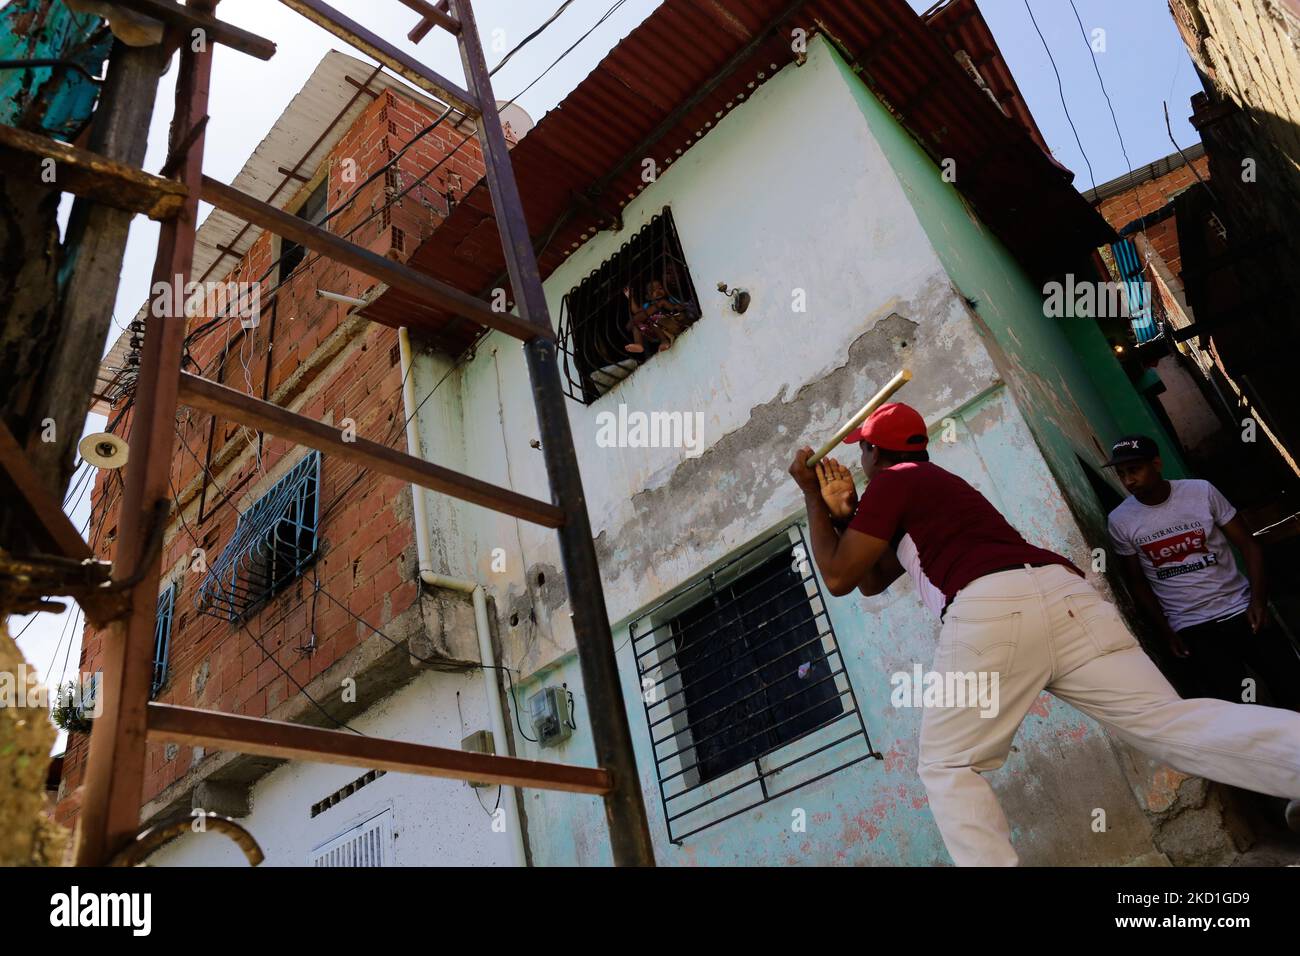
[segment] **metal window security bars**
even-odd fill
[[[679,325],[682,331],[700,316],[700,307],[669,207],[665,207],[612,255],[563,297],[558,325],[559,347],[563,354],[567,394],[575,400],[589,405],[656,353],[656,344],[648,341],[642,354],[629,353],[625,347],[634,340],[628,328],[632,317],[629,300],[644,303],[651,282],[661,282],[667,294],[683,306]]]
[[[320,453],[315,451],[299,461],[246,511],[240,515],[234,534],[208,572],[198,592],[195,603],[198,610],[234,621],[246,617],[298,576],[316,558],[318,541]]]
[[[392,865],[394,834],[392,807],[388,807],[369,819],[352,827],[310,852],[309,865],[315,867],[379,867]]]
[[[155,636],[152,681],[150,691],[150,699],[154,698],[167,680],[171,635],[173,624],[176,591],[179,586],[173,582],[159,595],[156,613]]]
[[[800,528],[797,524],[764,539],[630,623],[630,633],[669,837],[674,843],[871,757],[884,758],[872,747]]]
[[[437,26],[456,37],[465,76],[464,89],[321,0],[279,1],[412,84],[459,110],[474,125],[516,310],[498,313],[489,301],[347,241],[327,229],[202,174],[214,45],[220,44],[266,60],[275,54],[275,44],[216,18],[217,0],[130,0],[172,28],[164,40],[180,50],[165,178],[120,164],[100,164],[106,175],[150,192],[137,211],[153,209],[162,221],[152,282],[191,278],[200,199],[263,230],[523,343],[551,500],[534,499],[363,438],[345,441],[337,428],[180,370],[188,325],[170,300],[161,316],[146,324],[120,509],[123,519],[112,566],[128,610],[115,613],[103,643],[103,713],[91,735],[76,851],[78,865],[104,865],[138,839],[148,740],[278,758],[598,795],[603,799],[613,860],[618,865],[653,865],[654,858],[593,541],[557,360],[556,339],[470,0],[401,0],[420,12],[419,35]],[[495,511],[556,529],[590,722],[596,767],[583,767],[470,752],[150,701],[163,537],[178,403]],[[68,520],[32,489],[23,493],[65,553],[81,555],[86,546]],[[62,155],[69,150],[44,137],[6,137],[3,148]],[[113,192],[62,174],[53,185],[100,202],[113,200]],[[181,40],[201,27],[210,41],[198,48]],[[276,577],[280,564],[258,570],[259,577]],[[297,541],[285,569],[307,548]]]

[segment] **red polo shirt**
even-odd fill
[[[959,477],[930,462],[904,462],[883,470],[868,482],[849,528],[891,543],[907,532],[915,542],[923,571],[950,603],[961,589],[983,575],[1026,564],[1060,564],[1080,574],[1079,570],[1063,556],[1028,544],[983,495]]]

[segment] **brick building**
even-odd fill
[[[409,487],[396,480],[187,408],[179,410],[171,484],[177,507],[165,532],[154,683],[156,701],[334,727],[413,678],[412,656],[387,639],[425,647],[420,665],[457,658],[457,647],[421,638],[442,620],[436,606],[419,598]],[[398,332],[351,315],[357,301],[376,285],[371,278],[214,210],[199,230],[193,278],[223,284],[206,295],[203,314],[190,316],[186,370],[370,439],[404,449],[403,380]],[[471,127],[455,114],[417,141],[443,108],[352,57],[333,51],[324,58],[233,183],[384,256],[403,261],[483,174],[481,155]],[[246,785],[273,767],[269,761],[170,744],[150,743],[142,818],[147,821],[198,807],[241,815],[243,797],[230,784]],[[105,411],[119,436],[130,433],[134,341],[126,334],[107,357],[102,372],[113,402]],[[120,474],[102,470],[95,479],[90,539],[98,557],[112,560],[119,520]],[[89,737],[73,733],[67,747],[56,817],[68,825],[77,817]],[[86,629],[80,671],[97,670],[103,634]],[[517,107],[506,110],[508,140],[529,121]],[[226,283],[256,284],[260,302],[227,293]],[[151,321],[148,302],[136,320]]]
[[[1123,237],[1141,229],[1156,252],[1176,276],[1182,274],[1174,206],[1175,197],[1201,180],[1208,180],[1208,162],[1204,148],[1199,143],[1160,159],[1084,193],[1086,199],[1093,204],[1110,225]]]

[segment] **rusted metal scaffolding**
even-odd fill
[[[470,0],[400,0],[422,17],[410,36],[416,40],[438,26],[458,39],[468,89],[461,88],[319,0],[280,1],[475,121],[518,314],[495,312],[481,299],[348,242],[317,226],[202,175],[213,44],[220,43],[267,57],[273,44],[215,19],[216,0],[118,0],[121,5],[156,17],[175,30],[205,29],[208,44],[182,43],[167,169],[185,190],[181,201],[174,181],[139,180],[169,207],[163,219],[152,281],[180,284],[166,314],[147,323],[121,513],[152,517],[123,523],[110,586],[127,601],[130,610],[114,622],[105,641],[102,714],[91,737],[76,863],[103,865],[133,843],[139,832],[147,740],[157,739],[263,755],[602,795],[616,865],[652,865],[654,861],[586,506],[557,364],[556,342]],[[177,402],[358,462],[370,469],[557,530],[599,767],[592,769],[452,750],[150,702],[150,680],[162,538]],[[191,275],[199,199],[420,298],[521,340],[526,355],[552,500],[533,499],[371,442],[343,442],[337,429],[180,371],[186,326],[180,290]],[[53,537],[67,538],[65,521],[39,508]],[[135,207],[150,209],[148,194]]]

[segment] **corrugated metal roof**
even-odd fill
[[[1088,190],[1082,193],[1084,199],[1093,204],[1119,194],[1123,193],[1144,183],[1155,180],[1204,156],[1205,152],[1204,144],[1198,141],[1183,149],[1156,160],[1151,163],[1099,185],[1095,190]]]
[[[1045,153],[1051,153],[1017,85],[975,0],[944,0],[922,14],[926,26],[939,35],[954,54],[965,53],[1004,111],[1024,128]]]
[[[326,54],[248,159],[231,185],[250,195],[283,208],[293,203],[304,184],[294,179],[280,189],[286,178],[279,168],[296,169],[309,178],[372,100],[347,81],[365,82],[375,71],[374,65],[334,49]],[[252,227],[232,246],[244,226],[244,220],[214,208],[197,229],[192,276],[197,281],[222,279],[234,267],[263,231]],[[101,362],[94,392],[105,395],[118,371],[124,366],[130,332],[123,332]],[[378,94],[390,88],[439,112],[445,107],[382,70],[367,85]],[[304,159],[305,153],[342,111],[343,116]],[[90,410],[107,415],[107,405],[99,400]],[[224,253],[217,246],[233,248],[235,255]],[[144,316],[147,303],[136,313],[136,319]]]
[[[760,85],[794,60],[789,31],[795,27],[822,34],[835,44],[882,101],[934,158],[954,158],[960,171],[959,188],[987,224],[1034,274],[1046,275],[1064,269],[1114,237],[1109,227],[1070,184],[1074,176],[1050,158],[979,13],[963,0],[930,11],[930,26],[902,0],[847,2],[843,0],[667,0],[621,42],[511,153],[530,233],[544,244],[538,263],[545,278],[645,186],[640,177],[642,157],[653,156],[661,166],[674,161]],[[486,184],[481,181],[409,258],[409,265],[475,294],[486,294],[505,270]],[[479,327],[389,288],[363,312],[375,321],[419,329],[444,351],[458,355],[483,332]],[[957,61],[953,44],[966,48],[1007,112],[1000,110]],[[676,119],[671,115],[741,53],[736,69]],[[672,70],[661,67],[663,49],[674,49]],[[575,206],[576,197],[595,188],[592,204]]]

